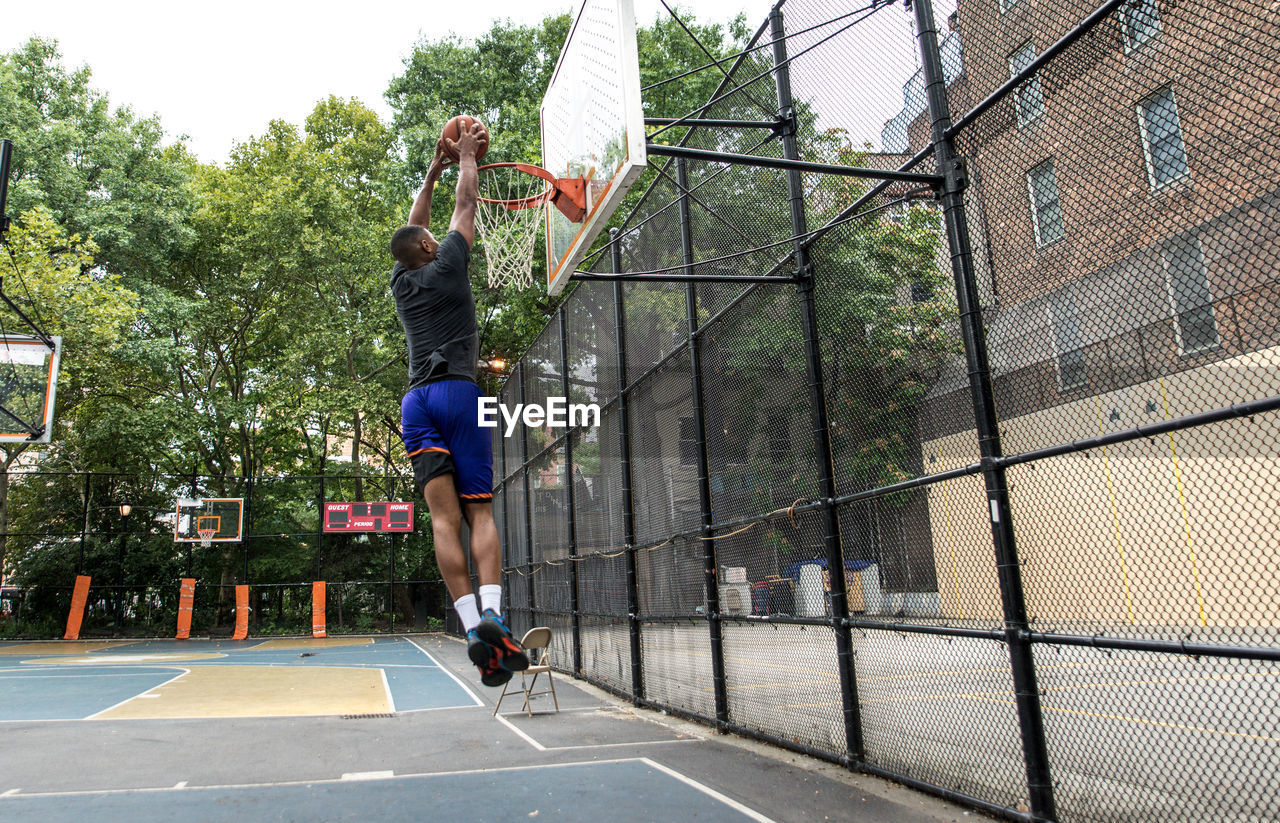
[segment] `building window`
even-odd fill
[[[1180,127],[1176,103],[1172,89],[1167,87],[1136,105],[1150,185],[1154,192],[1187,175],[1189,170]]]
[[[1217,348],[1220,344],[1213,303],[1205,268],[1202,249],[1198,239],[1179,239],[1162,251],[1166,282],[1179,352],[1183,355],[1193,355]]]
[[[1038,76],[1032,76],[1014,91],[1014,98],[1018,125],[1021,127],[1041,117],[1045,110],[1041,84]],[[1016,76],[1036,59],[1034,44],[1029,41],[1008,57],[1010,77]]]
[[[1078,304],[1070,291],[1063,291],[1052,298],[1047,309],[1054,345],[1054,364],[1059,390],[1064,393],[1081,389],[1087,386],[1088,382]]]
[[[679,442],[680,466],[693,466],[698,464],[698,448],[696,422],[693,417],[683,417],[679,419],[680,437]]]
[[[1161,32],[1157,0],[1130,0],[1120,8],[1120,23],[1126,52],[1131,52],[1157,36]]]
[[[1049,159],[1034,168],[1027,175],[1034,230],[1037,246],[1043,247],[1064,237],[1063,217],[1056,182],[1053,160]]]

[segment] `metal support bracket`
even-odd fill
[[[798,119],[794,107],[788,107],[779,113],[776,124],[774,128],[774,135],[779,138],[794,137],[798,132]]]
[[[962,157],[955,157],[950,167],[943,170],[943,182],[938,195],[964,192],[969,184],[966,159]]]

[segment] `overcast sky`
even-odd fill
[[[176,3],[171,0],[49,0],[45,2],[7,2],[0,18],[0,51],[9,51],[33,35],[58,39],[67,66],[90,65],[96,87],[108,93],[113,105],[129,104],[141,115],[158,114],[171,139],[184,133],[193,152],[204,162],[224,162],[234,142],[262,133],[271,118],[301,123],[317,102],[330,94],[361,99],[386,118],[391,114],[382,97],[390,79],[398,73],[421,33],[433,38],[448,31],[471,39],[487,30],[495,18],[528,24],[574,8],[573,0],[369,0],[337,3],[330,0],[225,0],[215,3]],[[699,22],[723,22],[744,11],[753,30],[765,18],[773,0],[668,0],[675,8],[691,9]],[[658,0],[635,0],[638,22],[648,25],[663,11]]]

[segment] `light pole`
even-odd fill
[[[124,560],[127,535],[126,531],[127,519],[133,509],[129,503],[122,503],[118,508],[121,519],[118,560],[117,581],[116,628],[121,628],[124,594]]]

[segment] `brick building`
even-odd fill
[[[1273,136],[1280,131],[1274,9],[1260,0],[1230,0],[1224,3],[1131,0],[964,130],[957,147],[969,162],[968,210],[1005,452],[1014,453],[1280,393],[1280,154]],[[1280,521],[1273,490],[1279,473],[1269,421],[1250,429],[1228,424],[1158,443],[1142,441],[1108,449],[1100,460],[1062,459],[1049,473],[1011,472],[1015,509],[1047,516],[1024,518],[1019,540],[1024,560],[1042,548],[1066,555],[1065,564],[1028,566],[1029,591],[1038,614],[1065,619],[1237,624],[1275,619],[1275,615],[1237,614],[1223,598],[1244,576],[1278,582],[1273,534]],[[960,61],[946,70],[952,117],[957,120],[1089,15],[1097,4],[1078,0],[960,0],[942,47]],[[958,522],[947,536],[936,524],[959,516],[931,496],[930,517],[940,578],[957,576],[955,587],[940,579],[942,609],[961,617],[999,614],[994,573],[956,566],[954,544],[990,542],[986,521]],[[958,361],[933,387],[921,423],[923,452],[930,471],[962,465],[977,457],[964,363]],[[915,152],[928,144],[928,121],[907,88],[905,111],[885,125],[885,150]],[[1249,517],[1229,537],[1213,533],[1214,512],[1241,495],[1253,502]],[[981,495],[981,479],[956,482],[970,494]]]

